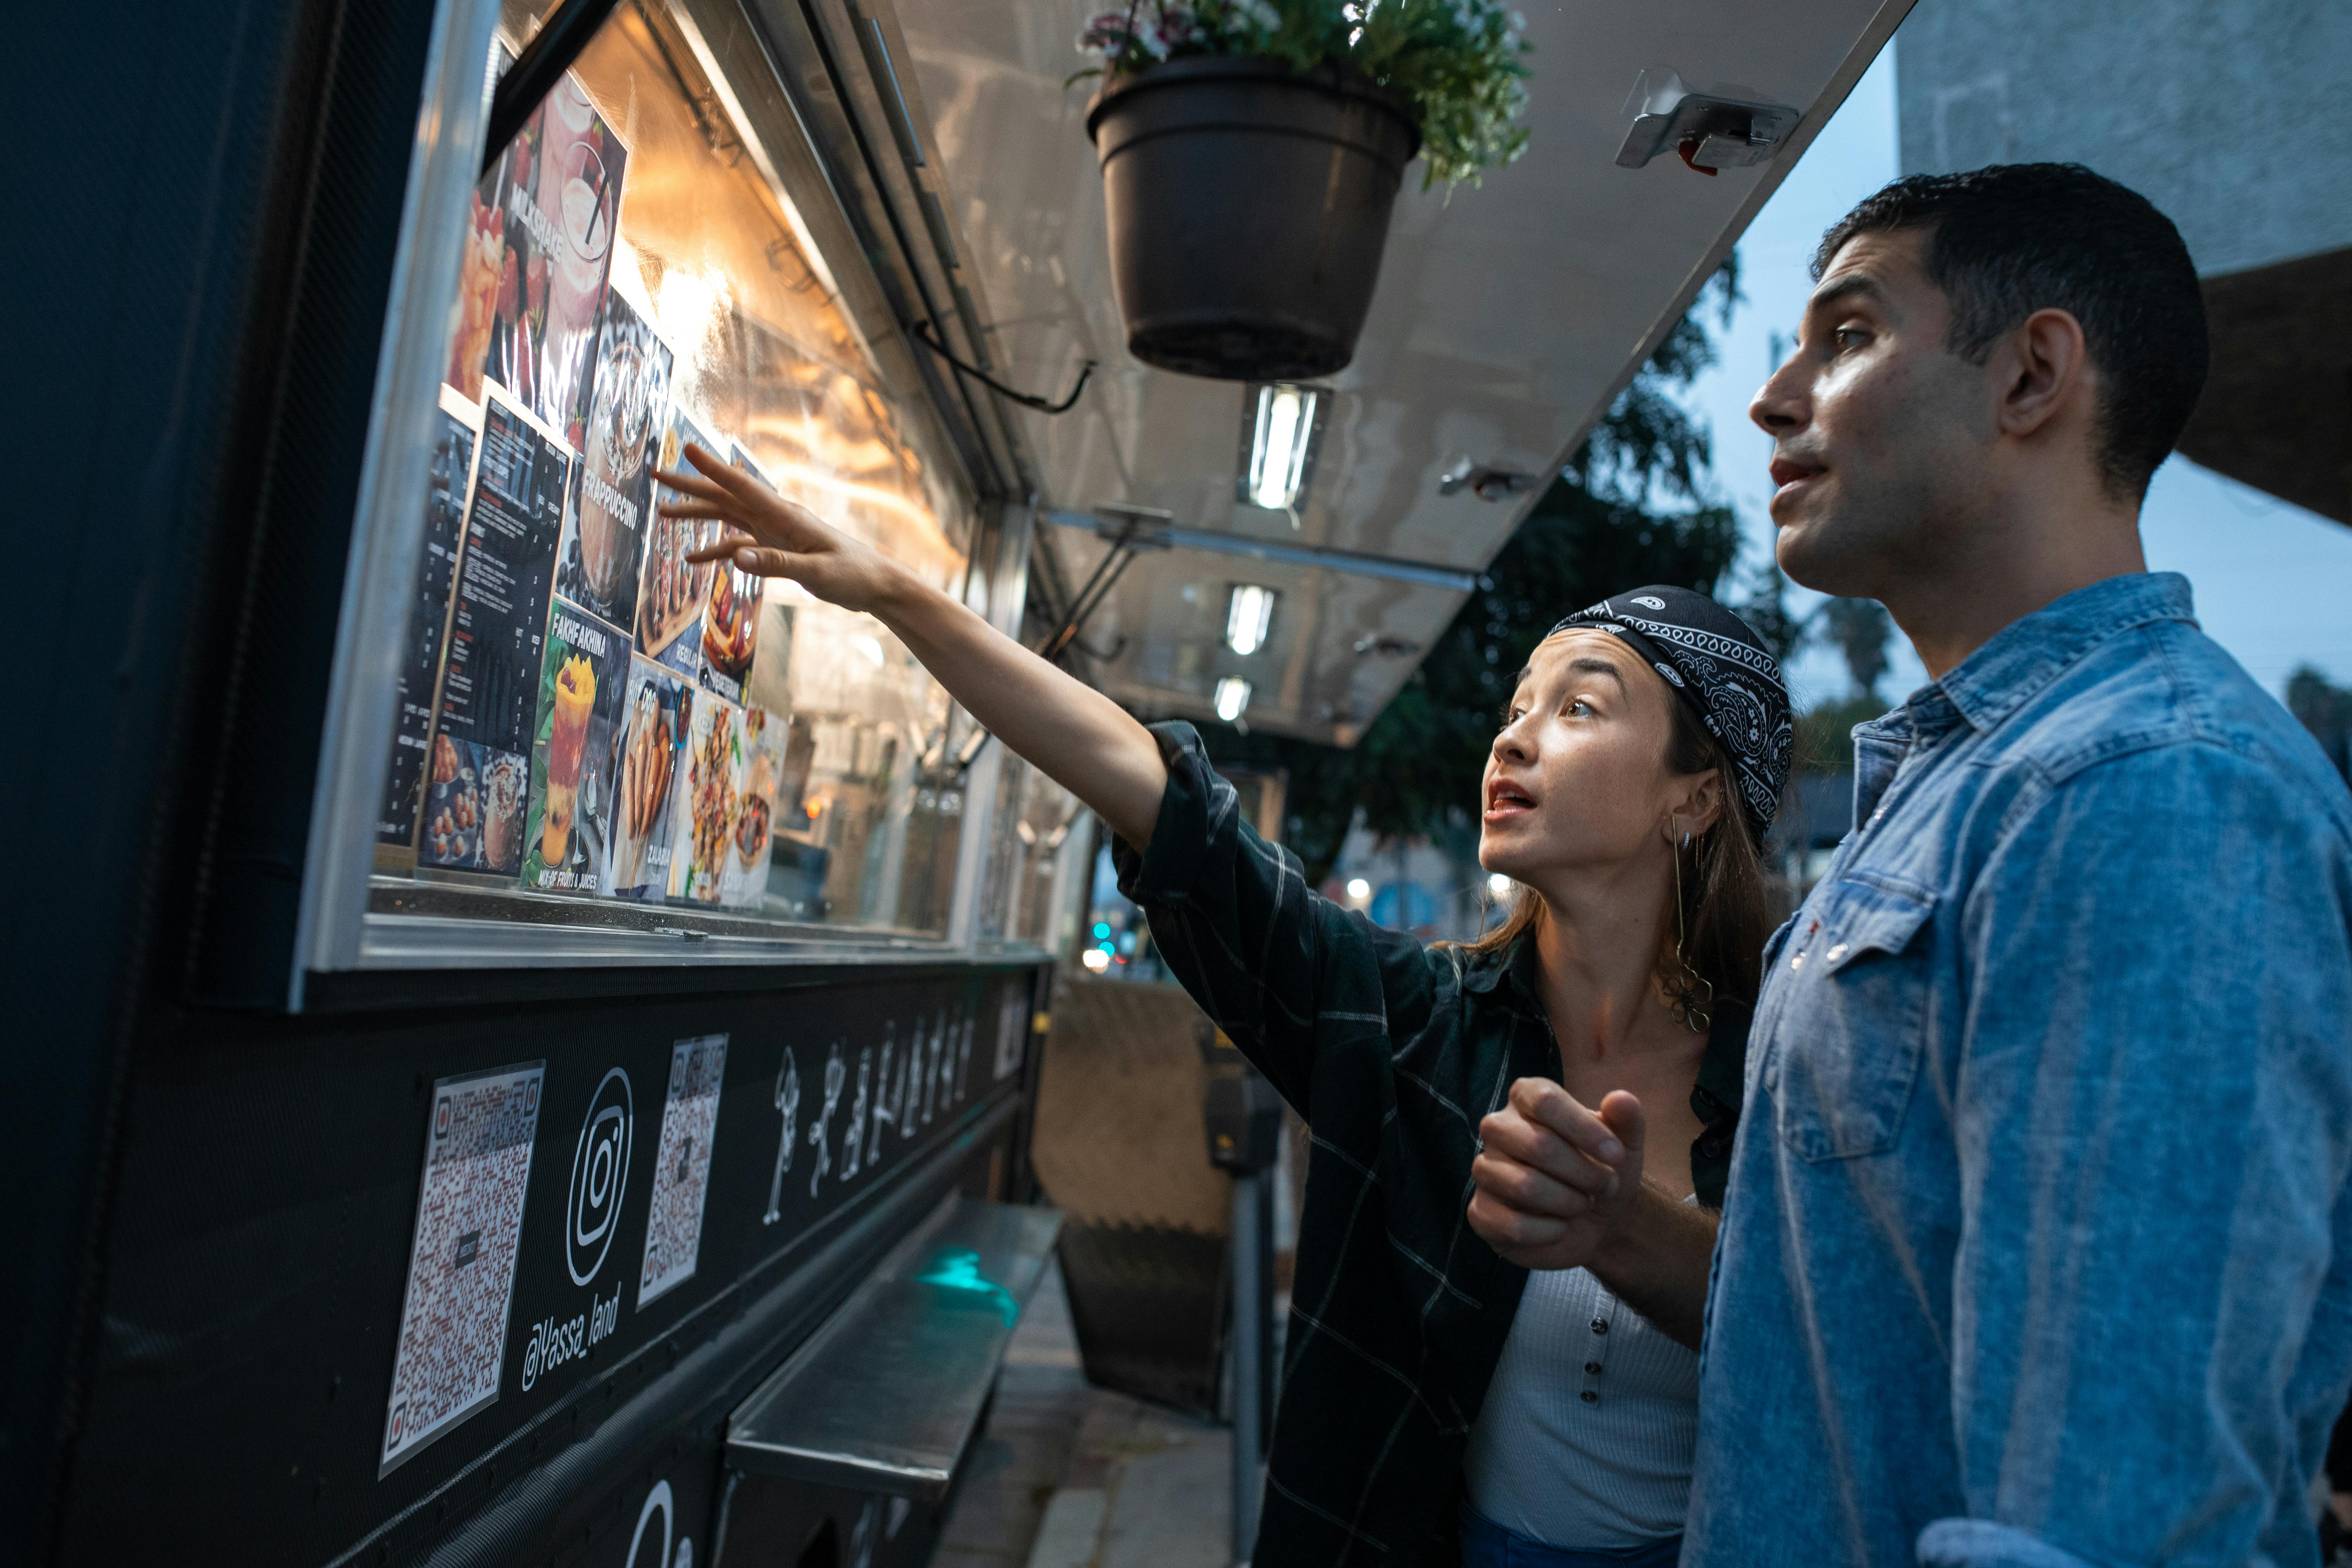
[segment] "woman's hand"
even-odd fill
[[[683,456],[700,474],[656,470],[657,480],[693,500],[663,503],[657,510],[665,517],[720,521],[731,531],[724,538],[692,552],[688,558],[697,563],[726,560],[746,574],[794,580],[821,599],[854,611],[879,613],[910,581],[904,569],[883,553],[835,530],[805,507],[781,496],[751,474],[733,468],[697,444],[688,443]]]
[[[1644,1124],[1639,1099],[1622,1089],[1610,1093],[1596,1110],[1583,1106],[1556,1082],[1531,1077],[1513,1083],[1507,1108],[1486,1117],[1479,1126],[1484,1147],[1472,1167],[1475,1193],[1467,1210],[1473,1229],[1507,1260],[1532,1269],[1554,1270],[1591,1265],[1609,1244],[1616,1228],[1632,1215],[1641,1195]]]
[[[694,443],[684,453],[696,473],[656,470],[659,480],[688,498],[660,506],[664,517],[719,521],[732,531],[728,537],[690,553],[695,563],[730,559],[739,571],[794,580],[824,601],[876,616],[985,729],[1097,811],[1120,837],[1139,849],[1149,845],[1167,786],[1168,773],[1151,734],[1116,703],[993,628],[968,605],[928,584],[882,552],[848,537]]]

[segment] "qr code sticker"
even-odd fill
[[[657,1149],[638,1300],[640,1308],[693,1276],[696,1271],[729,1036],[720,1034],[679,1040],[674,1046]]]
[[[381,1476],[497,1396],[544,1072],[543,1060],[436,1081],[398,1346],[380,1458]]]

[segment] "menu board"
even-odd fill
[[[584,442],[568,494],[558,565],[557,592],[621,628],[633,626],[644,560],[655,465],[663,432],[673,354],[615,289],[608,289],[603,305]]]
[[[495,384],[487,384],[477,476],[467,516],[442,682],[419,857],[420,865],[513,876],[519,873],[527,755],[535,732],[549,592],[571,459],[565,447],[511,403]]]
[[[639,658],[632,661],[618,745],[611,846],[601,888],[608,895],[631,900],[660,900],[667,893],[674,844],[673,815],[688,740],[695,693],[681,676],[659,665]]]
[[[432,723],[436,678],[440,668],[480,413],[446,386],[442,395],[430,463],[424,539],[417,561],[396,679],[394,734],[376,834],[380,845],[408,850],[415,846]]]
[[[865,851],[889,812],[911,809],[869,783],[909,737],[898,666],[869,679],[877,640],[794,589],[688,555],[718,539],[721,524],[658,515],[677,495],[654,479],[695,444],[772,487],[742,437],[793,481],[841,491],[845,526],[886,534],[938,576],[959,546],[936,515],[946,497],[861,363],[845,318],[778,271],[778,239],[737,245],[742,183],[703,165],[693,103],[665,95],[691,88],[594,46],[531,114],[475,188],[450,316],[430,504],[399,677],[400,705],[379,820],[380,864],[540,893],[750,909],[771,903],[771,857],[789,847],[773,894],[801,910],[866,909],[860,889],[884,859]],[[811,793],[815,729],[830,714],[869,763]],[[821,713],[793,727],[795,684]]]
[[[521,885],[541,891],[593,893],[598,890],[610,846],[615,742],[630,658],[626,636],[559,597],[550,616],[538,701],[539,715],[531,752],[530,793],[524,843]]]
[[[699,674],[704,607],[718,571],[714,563],[690,563],[688,553],[718,536],[719,524],[656,516],[651,523],[635,624],[638,649],[690,679]],[[683,448],[690,442],[712,452],[719,447],[683,409],[674,408],[667,418],[660,446],[659,467],[675,472],[688,468]],[[688,498],[667,486],[656,486],[656,505]]]

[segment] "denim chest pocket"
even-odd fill
[[[1862,873],[1841,878],[1774,957],[1789,997],[1780,1026],[1773,1095],[1779,1129],[1790,1148],[1808,1161],[1822,1161],[1884,1153],[1896,1142],[1923,1056],[1930,963],[1920,934],[1935,910],[1935,897],[1923,888],[1882,874]]]

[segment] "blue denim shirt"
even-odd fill
[[[2163,574],[2107,579],[2017,621],[1895,712],[1856,729],[1855,825],[1810,899],[1769,942],[1708,1307],[1686,1566],[1836,1565],[2315,1564],[2306,1496],[2352,1371],[2352,801],[2312,740],[2194,623],[2187,582]]]

